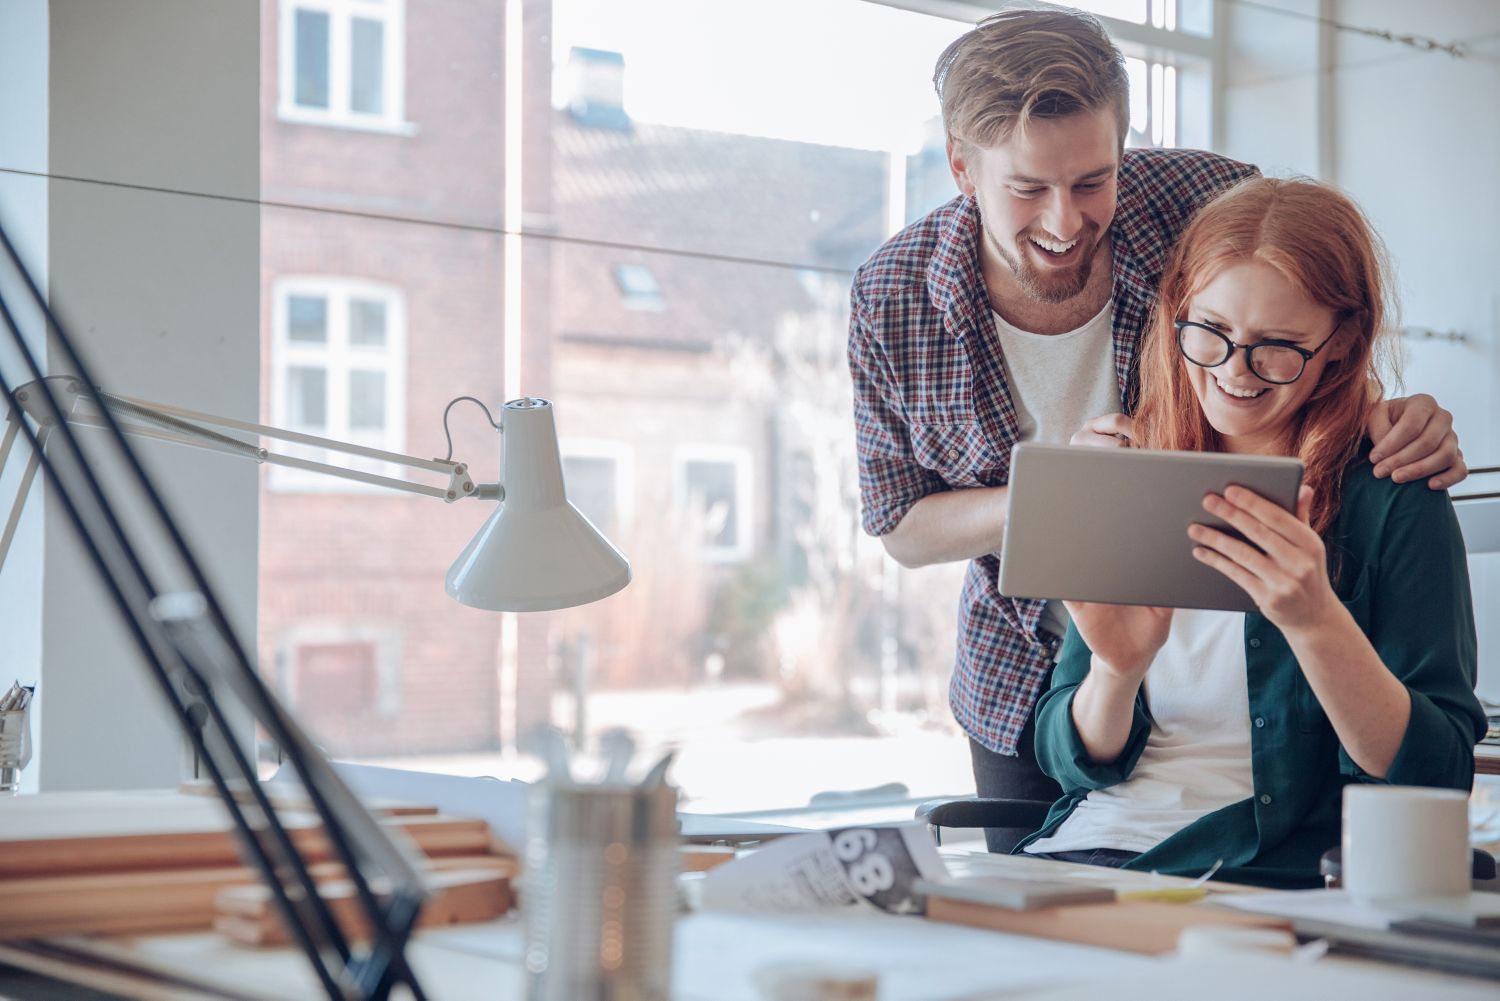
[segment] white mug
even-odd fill
[[[1350,897],[1364,903],[1420,898],[1467,895],[1471,886],[1471,852],[1469,844],[1468,795],[1459,790],[1404,786],[1348,785],[1343,792],[1342,883]]]

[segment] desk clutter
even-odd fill
[[[0,940],[80,933],[132,935],[217,928],[235,941],[258,945],[285,941],[275,906],[256,872],[243,865],[227,815],[216,798],[165,792],[64,793],[9,799],[0,808]],[[518,867],[512,852],[493,837],[485,821],[439,814],[434,808],[375,806],[380,825],[409,839],[425,858],[434,892],[422,912],[423,925],[490,919],[508,911],[515,904],[511,881]],[[351,889],[312,813],[287,815],[293,841],[306,858],[335,914],[348,915]]]
[[[30,734],[29,711],[35,689],[31,686],[23,686],[17,681],[0,696],[0,794],[13,794],[19,790],[21,772],[32,758],[32,743]]]

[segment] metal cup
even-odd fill
[[[664,783],[587,785],[553,780],[532,787],[522,903],[527,929],[527,1001],[669,1001],[675,886],[678,865],[677,789]]]
[[[13,794],[19,790],[21,770],[25,768],[32,756],[32,744],[30,734],[28,709],[0,710],[0,794]]]

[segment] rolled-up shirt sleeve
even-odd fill
[[[1473,748],[1486,732],[1486,718],[1474,691],[1477,672],[1477,641],[1466,555],[1461,532],[1450,498],[1417,482],[1396,490],[1381,535],[1380,552],[1371,599],[1371,643],[1387,668],[1407,687],[1412,705],[1405,735],[1383,781],[1393,784],[1470,789],[1474,770]],[[1340,771],[1364,782],[1382,781],[1369,776],[1340,748]]]
[[[872,536],[883,536],[894,529],[918,500],[945,487],[939,475],[919,464],[912,452],[908,419],[895,388],[896,384],[878,335],[899,336],[899,332],[879,330],[877,317],[864,304],[857,287],[852,291],[848,356],[853,386],[854,412],[863,529]]]
[[[1151,728],[1143,696],[1138,693],[1133,707],[1130,731],[1121,753],[1113,762],[1093,763],[1072,716],[1071,705],[1080,685],[1089,672],[1092,654],[1078,630],[1070,624],[1048,691],[1041,696],[1036,710],[1035,755],[1042,770],[1056,781],[1065,792],[1106,788],[1128,780],[1147,743]]]

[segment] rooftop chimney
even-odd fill
[[[631,130],[631,122],[623,107],[624,59],[621,53],[573,46],[569,54],[567,73],[568,110],[579,124],[589,127],[625,131]]]

